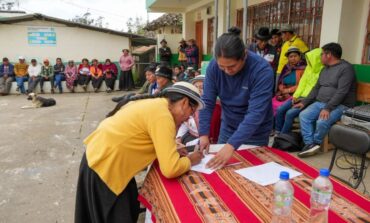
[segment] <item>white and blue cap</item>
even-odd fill
[[[182,94],[196,101],[198,105],[197,110],[203,109],[205,105],[201,98],[199,90],[193,85],[187,82],[181,81],[180,81],[169,87],[164,90],[166,92],[174,92]]]
[[[289,172],[283,171],[281,171],[280,174],[279,178],[282,180],[289,180]]]
[[[329,177],[330,173],[331,172],[327,169],[325,168],[321,168],[323,169],[320,169],[320,176]]]

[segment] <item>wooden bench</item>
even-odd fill
[[[47,93],[51,93],[51,86],[49,81],[45,81],[44,84],[44,92]],[[10,94],[18,94],[20,93],[16,91],[17,85],[16,81],[12,82],[12,86],[10,92]],[[64,81],[62,81],[63,94],[64,93],[70,93],[70,91],[66,86],[66,82]],[[106,86],[104,80],[99,90],[99,92],[105,92],[106,90]],[[82,86],[78,85],[75,88],[75,92],[84,92]],[[89,92],[93,92],[94,90],[90,81],[89,85],[87,87],[87,91]],[[36,93],[40,93],[40,84],[38,84],[35,90]],[[116,80],[115,83],[115,90],[117,90],[118,89],[119,81],[120,80]],[[28,87],[28,81],[24,83],[25,88],[27,91]],[[58,93],[59,91],[60,90],[56,89],[55,93]]]
[[[356,93],[357,101],[358,101],[366,103],[370,103],[370,83],[358,82],[357,85],[357,95]],[[327,152],[333,149],[334,149],[334,145],[333,145],[329,142],[329,138],[327,134],[323,141],[321,148],[323,152]],[[370,153],[369,154],[368,152],[367,157],[370,158]],[[338,123],[340,123],[339,121]]]

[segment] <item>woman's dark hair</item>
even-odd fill
[[[325,53],[329,53],[331,54],[338,59],[341,59],[342,53],[342,48],[340,44],[332,42],[332,43],[325,44],[322,48],[322,49]]]
[[[243,41],[239,36],[241,32],[239,28],[235,27],[231,27],[228,31],[228,32],[223,34],[217,39],[214,51],[215,57],[216,58],[222,57],[236,59],[236,60],[240,60],[244,58],[245,56],[245,45]]]
[[[124,97],[116,106],[113,110],[106,115],[106,117],[110,117],[116,114],[123,106],[132,101],[147,99],[161,98],[163,97],[169,99],[170,103],[174,103],[186,97],[189,99],[189,103],[193,106],[197,106],[199,104],[195,100],[182,94],[175,92],[168,92],[164,91],[157,94],[151,95],[141,95],[135,96],[132,94],[130,94]]]
[[[111,60],[110,59],[106,59],[105,62],[108,62],[108,60],[111,64]]]
[[[144,71],[145,72],[147,72],[148,71],[153,73],[154,74],[156,70],[156,66],[154,64],[150,64],[152,65],[147,66]]]
[[[90,61],[86,58],[84,58],[83,57],[82,62],[87,61],[85,62],[89,62]]]
[[[92,59],[92,63],[97,62],[99,61],[96,59]]]

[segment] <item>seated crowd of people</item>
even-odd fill
[[[66,81],[66,87],[72,92],[74,92],[77,85],[81,85],[84,90],[87,91],[87,86],[91,80],[91,82],[95,92],[97,92],[104,80],[107,87],[107,92],[111,92],[114,88],[114,83],[116,79],[118,72],[116,65],[112,63],[110,59],[106,59],[104,64],[100,64],[97,59],[93,59],[91,65],[85,57],[80,65],[76,66],[73,60],[69,60],[66,66],[63,63],[61,58],[57,58],[54,67],[48,59],[44,59],[42,65],[35,59],[31,59],[31,63],[27,65],[25,58],[21,56],[19,58],[19,62],[14,65],[9,62],[8,58],[3,58],[3,62],[0,66],[0,94],[5,95],[9,94],[12,82],[15,80],[17,83],[17,91],[23,94],[34,92],[36,87],[40,85],[40,93],[44,93],[44,84],[47,80],[51,86],[51,93],[58,89],[59,93],[63,93],[62,81]],[[24,82],[28,81],[28,89],[25,89]]]
[[[51,93],[54,93],[58,89],[59,93],[63,93],[62,81],[66,81],[66,87],[73,93],[75,92],[75,88],[79,85],[86,91],[90,81],[95,92],[97,93],[104,81],[106,85],[106,90],[108,93],[114,90],[115,81],[119,75],[117,67],[110,59],[106,59],[102,65],[97,59],[92,59],[91,64],[87,58],[82,59],[81,63],[77,66],[73,60],[69,60],[65,66],[61,58],[57,58],[54,67],[48,59],[44,59],[41,64],[35,59],[31,59],[30,64],[26,62],[25,57],[21,56],[18,58],[19,62],[14,65],[10,63],[8,58],[4,57],[0,66],[0,95],[4,96],[10,93],[12,82],[16,80],[17,86],[16,90],[22,94],[27,94],[35,91],[37,85],[40,85],[40,93],[44,93],[44,82],[47,81],[51,84]],[[135,87],[132,74],[132,68],[134,65],[134,60],[127,49],[122,49],[123,54],[120,58],[119,62],[121,73],[119,81],[119,90],[130,90]],[[24,82],[28,81],[28,89],[25,89]]]

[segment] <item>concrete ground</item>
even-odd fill
[[[103,93],[56,94],[51,96],[57,100],[57,105],[49,108],[31,109],[20,109],[20,107],[31,104],[22,96],[11,95],[13,96],[0,97],[0,204],[0,223],[26,222],[30,223],[49,222],[73,222],[75,191],[80,160],[84,150],[83,139],[93,131],[105,116],[116,104],[110,100],[112,96],[123,94],[119,92],[115,92],[111,94]],[[331,152],[305,159],[308,163],[318,168],[328,166],[331,156]],[[345,177],[350,176],[344,172],[335,168],[334,173]],[[370,190],[370,176],[366,175],[365,182],[368,190]],[[143,175],[139,175],[137,180],[142,183]],[[141,217],[140,222],[144,222]],[[43,95],[47,97],[52,95]]]

